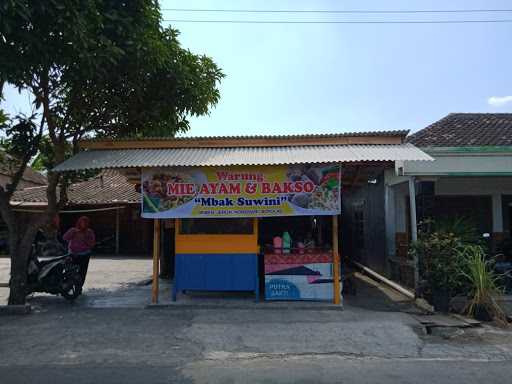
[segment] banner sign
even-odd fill
[[[249,217],[311,215],[332,215],[339,214],[341,209],[340,186],[341,168],[336,165],[280,165],[276,166],[207,167],[203,168],[164,168],[144,170],[142,174],[142,218],[195,218],[218,217]]]
[[[299,254],[264,254],[264,260],[265,282],[265,300],[332,300],[334,295],[333,288],[332,265],[332,253]]]

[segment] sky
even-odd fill
[[[179,31],[181,44],[195,53],[209,55],[221,67],[226,76],[220,86],[221,100],[208,116],[191,119],[191,129],[186,136],[329,133],[386,130],[408,130],[414,132],[452,112],[478,112],[501,113],[512,112],[512,23],[488,24],[403,24],[397,25],[341,24],[209,24],[172,22]],[[365,10],[458,9],[512,9],[512,2],[487,0],[417,1],[387,0],[330,1],[296,0],[253,1],[247,0],[161,0],[161,8],[177,8]],[[493,14],[440,14],[386,15],[264,14],[198,13],[167,11],[163,10],[164,19],[259,20],[393,20],[512,19],[512,12]],[[6,92],[3,107],[12,114],[27,110],[28,97],[9,87]]]

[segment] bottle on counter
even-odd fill
[[[283,234],[282,238],[283,246],[283,253],[288,254],[290,253],[291,246],[292,240],[290,235],[286,230]]]

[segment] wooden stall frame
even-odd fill
[[[339,238],[338,231],[339,228],[338,223],[338,215],[332,215],[332,224],[333,260],[333,303],[337,305],[341,304],[340,269]],[[152,291],[152,304],[158,304],[159,288],[159,279],[158,281],[159,269],[160,243],[160,219],[154,219],[153,256],[153,268]],[[179,220],[176,220],[176,235],[179,230]],[[256,229],[257,227],[257,219],[253,222]]]
[[[157,304],[159,296],[159,268],[160,246],[160,219],[154,219],[153,240],[153,265],[152,288],[152,304]]]
[[[333,288],[334,290],[333,303],[337,305],[341,304],[340,279],[340,261],[338,231],[338,216],[334,215],[332,218],[332,232],[333,254]]]

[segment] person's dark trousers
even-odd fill
[[[85,283],[85,280],[87,273],[91,253],[87,251],[87,253],[78,254],[76,255],[78,262],[80,270],[80,274],[82,279],[82,287]]]

